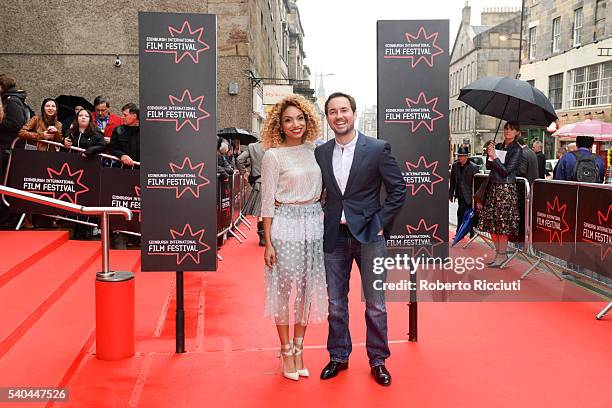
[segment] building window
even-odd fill
[[[606,0],[597,0],[596,4],[595,15],[595,39],[601,39],[605,34],[606,12]]]
[[[467,68],[467,84],[470,84],[472,81],[472,73],[471,64],[469,64]]]
[[[487,61],[487,75],[490,76],[498,76],[499,72],[499,61],[495,60],[491,60]]]
[[[558,17],[553,20],[552,27],[552,52],[554,53],[559,51],[560,49],[560,17]]]
[[[583,10],[582,8],[579,8],[574,11],[573,38],[573,46],[575,47],[581,45],[582,24]]]
[[[490,46],[494,48],[495,48],[499,47],[500,35],[499,33],[491,33],[489,34],[489,38]]]
[[[563,79],[563,73],[549,76],[549,99],[555,110],[562,109],[562,101]]]
[[[536,51],[536,33],[537,27],[533,27],[529,29],[529,58],[530,60],[535,59]]]
[[[612,81],[612,61],[593,65],[572,70],[568,72],[568,108],[597,105],[609,104]]]

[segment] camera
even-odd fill
[[[117,55],[115,60],[114,62],[114,66],[116,67],[120,67],[122,64],[122,62],[118,55]]]

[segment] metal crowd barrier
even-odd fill
[[[556,269],[561,269],[572,275],[579,276],[588,280],[610,287],[612,286],[609,282],[604,281],[603,276],[596,273],[589,275],[555,263],[550,260],[543,257],[545,255],[555,259],[552,255],[542,254],[535,250],[533,243],[533,228],[531,216],[533,211],[533,197],[534,191],[525,178],[517,177],[517,183],[521,183],[525,189],[525,195],[524,200],[525,210],[523,215],[524,221],[524,245],[515,246],[512,254],[501,266],[502,268],[508,265],[509,262],[516,257],[521,257],[531,266],[521,275],[520,280],[525,279],[533,270],[545,268],[549,272],[562,281],[563,278]],[[553,180],[537,179],[534,183],[569,185],[574,185],[578,186],[585,185],[593,187],[605,188],[600,184]],[[475,235],[462,248],[466,248],[479,237],[489,246],[493,248],[492,240],[487,232],[479,231],[475,225],[474,229]],[[478,184],[475,179],[483,179],[489,176],[483,174],[475,174],[472,189],[472,207],[476,209],[474,198],[475,186]],[[601,312],[597,314],[596,318],[601,320],[612,308],[612,302],[610,302]],[[568,262],[570,261],[558,258],[561,261]],[[574,242],[576,242],[576,235],[574,235]],[[459,226],[462,220],[458,220]],[[578,202],[576,206],[578,209]]]
[[[251,230],[252,224],[245,216],[242,211],[246,191],[243,178],[238,171],[235,171],[229,181],[230,187],[230,197],[231,203],[229,217],[229,223],[217,232],[217,238],[228,234],[235,238],[241,245],[247,237],[245,233],[238,227],[241,223]],[[223,197],[222,189],[219,187],[219,218],[221,216]],[[238,194],[241,199],[236,200]],[[223,260],[220,256],[219,260]]]
[[[109,216],[114,214],[123,215],[127,220],[131,220],[133,215],[130,209],[123,207],[86,207],[79,205],[70,203],[21,190],[8,187],[4,185],[0,185],[0,190],[3,195],[7,195],[44,205],[61,209],[85,215],[100,215],[102,220],[101,225],[102,265],[102,273],[109,275],[111,274],[109,259],[109,238],[108,234],[109,220]]]
[[[495,249],[490,236],[487,232],[478,230],[477,226],[474,226],[474,235],[462,248],[466,248],[479,237],[491,248]],[[515,178],[525,189],[525,198],[524,203],[526,211],[529,207],[530,191],[530,187],[527,179],[520,177]],[[476,173],[474,176],[474,181],[472,184],[472,207],[475,211],[476,207],[474,197],[476,182],[477,179],[486,179],[489,175],[480,173]],[[518,256],[528,259],[525,255],[525,252],[517,248],[511,255],[508,260],[501,265],[502,268],[506,266],[513,259]],[[529,241],[529,237],[528,233],[529,229],[529,219],[528,214],[525,214],[524,221],[524,241],[526,246]],[[458,220],[458,227],[462,221]]]
[[[96,223],[58,215],[53,215],[41,214],[47,217],[57,220],[61,220],[101,229],[100,225]],[[80,153],[83,153],[87,150],[73,146],[67,147],[62,143],[46,140],[36,141],[48,144],[47,151],[49,151],[49,146],[54,146],[57,152],[61,148]],[[13,140],[11,145],[9,157],[3,182],[4,186],[8,185],[8,181],[12,160],[12,153],[15,149],[17,144],[21,139],[18,137]],[[123,168],[123,164],[120,159],[115,156],[103,153],[96,154],[101,158],[106,158],[121,163],[121,167]],[[20,230],[27,214],[22,214],[14,230]],[[116,232],[131,235],[140,236],[140,234],[135,232],[118,230],[112,232]],[[6,200],[4,192],[2,198],[3,204],[10,208],[10,203]],[[134,161],[134,166],[140,166],[140,162]]]

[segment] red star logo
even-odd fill
[[[410,225],[406,225],[406,228],[409,234],[422,235],[426,235],[430,236],[430,245],[422,245],[415,251],[415,246],[409,247],[412,251],[412,258],[416,257],[422,252],[427,253],[429,257],[433,257],[433,251],[435,247],[444,243],[443,239],[442,239],[436,235],[439,224],[433,224],[429,227],[423,218],[422,218],[416,228]]]
[[[173,37],[180,34],[184,37],[188,34],[194,37],[196,41],[192,43],[182,43],[188,46],[193,45],[194,49],[190,49],[182,51],[176,50],[145,50],[145,52],[169,54],[174,54],[174,62],[177,64],[187,56],[195,63],[199,63],[199,54],[204,51],[208,50],[211,47],[201,39],[204,31],[203,27],[193,30],[186,19],[180,30],[170,26],[168,28],[169,33]]]
[[[72,172],[68,163],[64,163],[58,172],[51,168],[47,168],[49,178],[68,180],[72,181],[75,191],[73,192],[55,192],[33,191],[39,194],[47,195],[51,195],[53,198],[61,200],[65,198],[68,201],[74,204],[78,204],[78,195],[91,190],[81,182],[84,172],[84,170],[79,170]],[[77,192],[77,186],[81,188]],[[66,184],[67,187],[69,184]]]
[[[581,239],[587,242],[592,243],[600,247],[600,255],[601,261],[604,261],[608,254],[612,253],[612,245],[608,243],[602,242],[597,242],[583,238]],[[599,225],[610,225],[612,222],[610,216],[612,212],[612,203],[608,208],[606,215],[604,215],[602,211],[597,211]]]
[[[191,252],[185,252],[149,253],[151,255],[157,255],[176,256],[178,266],[188,258],[191,258],[195,264],[200,264],[200,255],[210,250],[210,246],[204,242],[204,235],[205,231],[203,228],[195,232],[194,233],[190,224],[186,224],[180,232],[171,228],[170,233],[173,240],[182,239],[187,240],[196,238],[196,250],[199,245],[203,249]]]
[[[438,97],[427,100],[424,92],[420,92],[420,93],[416,101],[406,97],[406,102],[409,108],[424,108],[425,111],[429,111],[431,116],[430,120],[419,120],[415,127],[415,121],[407,121],[404,123],[411,123],[413,133],[423,124],[431,133],[433,130],[434,122],[439,119],[443,118],[445,116],[436,109],[438,101]],[[434,117],[433,113],[437,114]],[[429,125],[427,122],[429,121]]]
[[[200,181],[194,186],[179,187],[177,186],[147,186],[147,188],[154,189],[175,189],[177,199],[181,198],[188,190],[195,198],[199,198],[200,188],[211,183],[203,174],[205,164],[202,162],[194,166],[190,158],[189,157],[185,157],[181,165],[173,163],[169,163],[169,166],[172,173],[177,174],[177,170],[181,170],[180,174],[196,174]]]
[[[422,182],[419,181],[410,183],[409,182],[405,183],[407,187],[411,187],[411,195],[414,196],[422,189],[426,191],[431,195],[433,195],[433,188],[435,184],[444,180],[445,179],[436,173],[439,161],[434,161],[428,164],[424,156],[421,155],[416,165],[407,161],[406,164],[409,173],[415,172],[421,172],[426,173],[430,176],[430,181]],[[433,181],[434,176],[437,180]]]
[[[196,111],[189,111],[188,114],[193,112],[194,118],[184,118],[178,119],[164,118],[166,119],[158,118],[147,118],[148,121],[171,122],[175,122],[175,129],[177,133],[188,123],[195,131],[199,131],[199,122],[203,119],[210,117],[210,113],[204,110],[202,106],[204,102],[204,97],[200,96],[193,98],[189,90],[187,88],[183,93],[180,98],[169,94],[169,100],[172,106],[183,106],[196,106],[197,102],[197,107]],[[195,122],[191,121],[195,118]]]
[[[390,55],[384,56],[384,58],[397,59],[411,59],[411,67],[414,68],[423,60],[429,67],[433,67],[435,57],[444,53],[444,50],[438,46],[437,41],[439,32],[433,32],[428,35],[424,27],[420,27],[416,36],[410,33],[405,33],[406,40],[410,43],[429,43],[429,54],[417,55]]]
[[[141,196],[141,187],[139,186],[134,186],[134,190],[136,195],[136,197],[140,198]],[[141,210],[139,209],[137,210],[132,210],[133,213],[137,213],[138,215],[138,221],[140,224],[141,220]]]
[[[422,55],[418,57],[415,62],[415,57],[412,57],[412,68],[415,68],[422,59],[425,63],[430,66],[428,67],[433,67],[434,59],[437,56],[444,53],[444,50],[437,45],[438,32],[433,32],[428,36],[424,27],[420,27],[420,28],[416,36],[409,33],[405,34],[408,42],[419,42],[425,40],[429,41],[433,39],[431,42],[431,49],[435,48],[437,50],[429,55]]]
[[[547,213],[550,214],[557,215],[560,219],[560,229],[555,229],[548,227],[538,226],[536,227],[549,232],[549,243],[552,243],[555,239],[560,245],[563,244],[563,234],[569,231],[569,227],[565,220],[565,213],[567,208],[567,204],[560,205],[559,201],[558,196],[555,196],[552,204],[547,201]]]

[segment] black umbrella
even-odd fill
[[[228,139],[239,139],[241,145],[246,145],[259,141],[256,137],[249,132],[247,130],[233,127],[229,127],[218,130],[217,135],[223,138]]]
[[[547,126],[557,118],[554,108],[546,96],[539,90],[527,82],[507,77],[485,77],[474,82],[461,89],[459,99],[482,114],[491,116],[508,121],[516,121],[522,125]]]
[[[65,119],[70,118],[75,116],[74,110],[76,106],[81,106],[91,112],[94,110],[93,104],[88,101],[84,98],[80,96],[68,95],[60,95],[55,99],[58,109],[58,118],[61,122]]]

